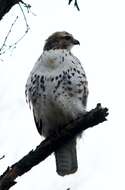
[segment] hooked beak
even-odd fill
[[[80,42],[78,40],[74,39],[73,40],[73,44],[76,45],[80,45]]]

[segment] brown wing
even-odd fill
[[[89,93],[88,88],[88,84],[86,82],[86,85],[84,87],[84,93],[82,99],[83,104],[86,108],[87,104],[88,95]]]
[[[36,127],[40,135],[42,135],[42,119],[37,119],[36,115],[35,117],[35,112],[33,108],[33,110],[34,119],[36,126]]]

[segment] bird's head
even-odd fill
[[[79,41],[75,39],[74,38],[72,35],[67,32],[63,31],[61,32],[56,32],[54,33],[50,36],[48,38],[45,43],[44,48],[44,52],[45,50],[58,49],[66,49],[71,50],[71,48],[75,45],[80,45]]]

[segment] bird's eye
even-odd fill
[[[65,36],[66,41],[67,40],[71,40],[73,38],[70,36]]]

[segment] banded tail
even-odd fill
[[[78,165],[77,160],[76,145],[76,138],[74,138],[74,139],[67,143],[62,146],[64,147],[59,148],[55,153],[56,163],[57,173],[62,176],[74,173],[77,171]]]

